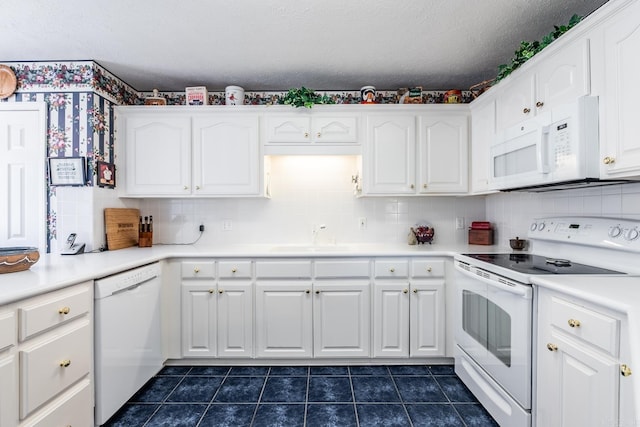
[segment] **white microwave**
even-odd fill
[[[499,132],[490,148],[489,187],[494,190],[513,190],[543,188],[550,188],[559,184],[578,184],[584,182],[599,181],[599,152],[598,97],[584,96],[573,103],[556,107],[550,111],[540,114],[517,125]]]

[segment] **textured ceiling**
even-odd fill
[[[391,91],[400,87],[419,86],[429,90],[465,89],[478,82],[495,77],[498,65],[509,61],[521,40],[538,40],[556,25],[565,24],[573,14],[588,15],[607,0],[209,0],[112,0],[103,2],[82,0],[44,1],[40,0],[4,0],[0,9],[3,23],[0,29],[0,62],[50,60],[94,60],[138,90],[184,91],[184,87],[205,85],[211,91],[222,91],[226,85],[239,85],[250,91],[285,90],[292,87],[306,86],[318,90],[355,90],[366,84]]]

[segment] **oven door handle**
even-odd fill
[[[498,281],[480,276],[460,268],[456,267],[459,272],[475,280],[477,280],[488,285],[506,292],[520,296],[529,299],[530,295],[529,289],[522,289],[526,286],[522,284],[522,287],[508,285]]]

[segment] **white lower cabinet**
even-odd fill
[[[220,263],[220,279],[215,279],[215,265],[214,261],[204,262],[182,262],[182,353],[183,357],[253,357],[253,281],[245,273],[250,267],[250,261]],[[225,279],[227,267],[232,271],[231,275],[238,273],[243,279]]]
[[[592,304],[542,288],[539,292],[538,307],[537,365],[535,418],[537,426],[595,426],[632,425],[633,408],[628,399],[631,383],[624,360],[627,356],[620,343],[621,332],[625,321],[623,316]]]
[[[310,280],[289,280],[285,281],[273,280],[256,282],[256,357],[279,358],[308,358],[313,356],[312,291],[312,284]]]
[[[92,319],[93,281],[79,284],[0,307],[0,396],[0,427],[72,425],[85,426],[93,425],[94,390],[92,381],[93,359],[93,323]]]
[[[370,281],[343,280],[343,281],[314,283],[313,319],[314,335],[314,357],[370,357],[370,326],[371,322],[370,311]]]
[[[444,260],[413,259],[409,270],[407,260],[376,260],[373,306],[374,332],[373,357],[434,357],[445,356],[445,299]]]

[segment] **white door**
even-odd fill
[[[253,286],[251,281],[232,281],[219,281],[218,286],[218,332],[217,336],[218,344],[218,356],[223,357],[251,357],[253,353]]]
[[[422,357],[445,356],[445,280],[432,280],[421,282],[415,282],[411,284],[410,308],[410,357]]]
[[[443,115],[431,114],[420,117],[419,154],[420,176],[418,182],[418,191],[422,193],[466,193],[468,189],[468,116],[466,113],[458,115]]]
[[[313,306],[314,328],[314,357],[370,357],[370,305],[369,281],[350,281],[314,284],[314,299]]]
[[[212,281],[197,281],[197,284],[183,282],[182,289],[182,353],[183,357],[214,357],[217,355],[216,342],[216,284]]]
[[[363,190],[365,194],[415,194],[415,153],[416,149],[415,128],[415,117],[411,115],[395,116],[387,115],[383,116],[368,116],[367,121],[367,133],[363,158],[364,168],[364,186]]]
[[[491,99],[489,103],[482,100],[476,101],[471,106],[471,149],[470,162],[471,178],[470,182],[472,194],[489,192],[488,181],[489,183],[489,147],[493,143],[496,132],[496,122],[495,99]]]
[[[374,284],[374,309],[373,322],[374,326],[373,341],[373,357],[409,357],[409,282],[388,282],[381,280]]]
[[[46,142],[46,109],[44,103],[0,103],[0,246],[35,246],[43,253],[46,251],[46,206],[45,202],[46,188],[45,162]]]
[[[258,137],[258,119],[254,114],[247,117],[229,117],[223,116],[193,117],[193,195],[258,195],[260,191],[260,143]]]
[[[294,280],[275,281],[256,282],[256,357],[299,357],[306,358],[313,356],[313,338],[311,282]]]

